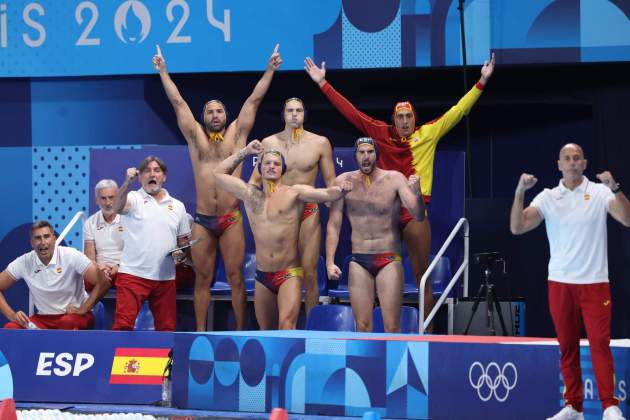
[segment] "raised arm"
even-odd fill
[[[490,60],[486,60],[482,66],[481,70],[481,74],[479,82],[482,86],[486,86],[493,73],[496,61],[495,57],[495,53],[493,52]]]
[[[426,124],[421,127],[421,132],[423,136],[435,142],[441,139],[469,113],[480,97],[485,87],[493,73],[495,64],[495,56],[493,52],[490,60],[484,62],[481,71],[481,76],[477,84],[470,89],[459,101],[440,117],[430,123]]]
[[[273,52],[268,62],[266,70],[261,78],[255,86],[251,94],[246,100],[242,107],[236,120],[237,140],[241,145],[245,144],[246,139],[250,132],[254,124],[257,111],[270,86],[275,71],[280,67],[282,60],[280,53],[278,52],[279,44],[276,44]]]
[[[613,193],[615,198],[610,202],[608,211],[612,217],[626,227],[630,227],[630,203],[628,199],[622,191],[619,184],[614,179],[612,175],[608,170],[596,175],[596,176],[603,184],[610,188]]]
[[[335,263],[335,254],[338,246],[340,230],[342,225],[343,217],[344,198],[334,201],[330,207],[326,233],[325,253],[326,259],[326,266],[328,278],[334,280],[338,280],[342,273],[339,267]]]
[[[131,204],[127,200],[127,194],[129,187],[132,182],[137,179],[139,173],[138,169],[134,167],[135,168],[128,168],[126,174],[126,179],[117,192],[115,199],[114,206],[114,210],[119,214],[126,214],[130,210]]]
[[[382,121],[374,119],[360,111],[346,98],[337,91],[326,81],[325,77],[326,71],[325,66],[325,62],[322,62],[321,67],[317,67],[310,57],[306,57],[304,67],[307,73],[311,78],[320,88],[324,94],[335,108],[352,124],[361,132],[375,139],[380,142],[385,138],[389,138],[389,133],[390,125]]]
[[[262,146],[259,140],[254,140],[247,145],[247,146],[236,153],[230,156],[219,164],[214,171],[215,178],[218,186],[223,189],[231,193],[239,199],[244,201],[247,197],[250,186],[244,182],[241,178],[231,175],[237,166],[241,164],[245,157],[251,154],[259,154],[262,150]]]
[[[420,178],[414,175],[410,176],[407,182],[402,174],[397,175],[397,192],[402,204],[416,220],[421,221],[425,219],[426,212],[425,211],[425,204],[421,192]]]
[[[510,220],[510,230],[515,235],[519,235],[527,232],[535,228],[540,225],[543,219],[537,209],[531,206],[524,209],[524,201],[525,191],[531,188],[536,184],[537,180],[533,175],[523,173],[520,178],[515,193],[514,201],[511,209]]]
[[[318,203],[327,202],[332,202],[343,198],[347,193],[351,191],[353,186],[351,182],[345,181],[339,186],[335,185],[327,188],[317,188],[307,185],[298,184],[291,187],[297,194],[299,200],[306,202],[314,202]]]
[[[162,55],[159,45],[156,46],[157,51],[152,60],[154,68],[159,71],[161,81],[166,94],[176,114],[178,125],[187,142],[191,142],[194,137],[198,124],[188,105],[181,95],[177,87],[169,75],[164,57]]]

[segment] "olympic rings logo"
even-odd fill
[[[491,362],[486,367],[481,363],[477,361],[470,366],[469,373],[469,382],[472,388],[476,390],[479,397],[482,401],[487,402],[493,397],[499,402],[506,401],[511,390],[515,388],[518,378],[518,373],[515,365],[510,362],[505,363],[501,369],[496,362]]]

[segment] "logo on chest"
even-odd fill
[[[57,274],[61,274],[63,271],[64,270],[60,267],[57,267],[55,270],[55,271]]]

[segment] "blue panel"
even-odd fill
[[[234,2],[222,0],[168,2],[164,1],[132,0],[121,1],[91,0],[92,7],[77,8],[80,2],[41,0],[26,10],[30,22],[25,22],[22,16],[31,0],[12,0],[0,13],[7,17],[7,26],[0,29],[7,34],[6,49],[3,45],[4,58],[0,64],[0,76],[31,76],[124,74],[152,72],[151,60],[156,44],[161,44],[172,71],[186,72],[228,70],[259,70],[263,68],[275,44],[280,43],[283,47],[285,68],[302,69],[304,55],[312,55],[313,35],[327,29],[338,16],[341,5],[341,0],[326,0],[315,2],[305,2],[296,8],[292,0]],[[23,39],[23,33],[30,39],[30,47]],[[177,4],[169,9],[168,4]]]
[[[343,0],[343,7],[344,13],[349,23],[362,32],[373,33],[381,31],[387,28],[396,18],[398,14],[400,2],[399,0],[393,0],[386,2],[379,0]]]
[[[340,10],[338,18],[324,33],[314,35],[314,61],[319,66],[322,62],[326,63],[327,68],[342,68],[342,51],[341,47],[342,27],[342,15]]]
[[[3,182],[2,194],[6,197],[11,197],[11,206],[4,206],[0,223],[0,242],[10,230],[21,224],[32,222],[32,208],[33,198],[31,191],[35,189],[31,175],[31,172],[24,169],[32,166],[31,157],[31,147],[20,148],[4,147],[0,149],[0,165],[3,169],[3,173],[10,177],[10,182]],[[15,251],[8,249],[0,249],[0,255],[11,255]],[[10,174],[18,175],[20,176],[11,176]]]
[[[527,46],[531,48],[538,48],[579,47],[580,43],[580,19],[579,0],[557,0],[540,13],[532,24],[527,35]]]
[[[582,48],[591,47],[621,47],[630,45],[630,24],[628,16],[619,7],[607,1],[580,0],[580,21],[581,37],[580,44]],[[614,53],[607,57],[614,57]],[[605,27],[606,31],[600,30]]]
[[[280,42],[284,70],[302,70],[305,55],[328,61],[329,68],[364,68],[432,65],[425,59],[427,49],[435,65],[460,64],[458,0],[327,0],[301,2],[299,8],[290,0],[234,2],[227,0],[188,0],[166,1],[132,0],[75,2],[51,0],[13,0],[0,3],[0,47],[4,55],[0,65],[0,77],[41,77],[140,74],[153,74],[151,59],[158,43],[173,72],[262,71],[274,46]],[[470,0],[465,2],[466,30],[469,62],[480,64],[491,49],[613,47],[629,45],[628,3],[621,0]],[[430,42],[419,61],[408,60],[410,51],[403,41],[412,31],[418,34],[415,17],[430,17],[431,27]],[[24,122],[29,115],[10,110]],[[401,27],[401,17],[410,24],[409,28]],[[615,56],[605,56],[606,61],[623,59]],[[551,61],[553,57],[550,52],[544,61]]]
[[[558,348],[552,345],[544,346],[518,345],[505,346],[500,345],[489,353],[486,345],[459,343],[456,347],[445,343],[431,343],[429,355],[430,377],[430,388],[429,413],[431,417],[448,418],[461,418],[461,408],[465,407],[467,418],[519,418],[518,410],[528,418],[543,418],[556,411],[555,398],[545,398],[541,396],[552,396],[557,393],[558,359]],[[438,370],[448,370],[449,375],[437,375]],[[452,395],[457,395],[457,404],[453,404]]]
[[[31,96],[30,87],[30,81],[26,80],[3,80],[0,84],[0,98],[4,98],[0,102],[0,127],[2,127],[2,147],[30,147],[31,143],[31,117],[30,100]]]
[[[156,115],[144,99],[144,83],[142,79],[122,79],[118,80],[70,80],[34,81],[32,85],[32,142],[34,146],[79,145],[160,144],[181,144],[182,140],[168,129],[163,120]]]
[[[34,147],[32,152],[33,202],[32,212],[34,220],[48,220],[53,226],[56,232],[61,233],[76,213],[80,211],[87,212],[88,207],[89,171],[89,147],[84,146],[76,147]],[[65,238],[65,244],[82,250],[82,224],[78,222]]]
[[[149,404],[161,399],[161,385],[127,385],[111,384],[110,380],[114,355],[117,348],[151,348],[170,349],[173,345],[173,334],[136,332],[123,333],[98,331],[8,330],[0,330],[0,350],[6,358],[13,373],[14,397],[17,401],[79,402],[92,403]]]
[[[396,16],[387,27],[377,32],[363,32],[353,25],[348,19],[345,14],[342,17],[342,38],[343,60],[343,68],[397,67],[401,66],[401,16],[399,11]],[[378,49],[373,47],[378,45]]]

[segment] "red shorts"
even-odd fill
[[[306,220],[309,217],[319,212],[319,208],[317,203],[313,203],[309,202],[310,203],[305,203],[302,216],[302,221]]]
[[[410,221],[414,219],[412,215],[410,213],[405,207],[401,206],[400,211],[400,215],[399,226],[402,231]],[[431,196],[422,195],[425,203],[425,206],[429,207],[428,206],[430,202]]]
[[[81,330],[92,329],[94,324],[94,316],[90,310],[86,315],[72,314],[45,315],[37,314],[29,317],[31,321],[40,329],[51,329],[74,330]],[[25,328],[14,322],[9,322],[3,327],[9,329],[23,329]]]

